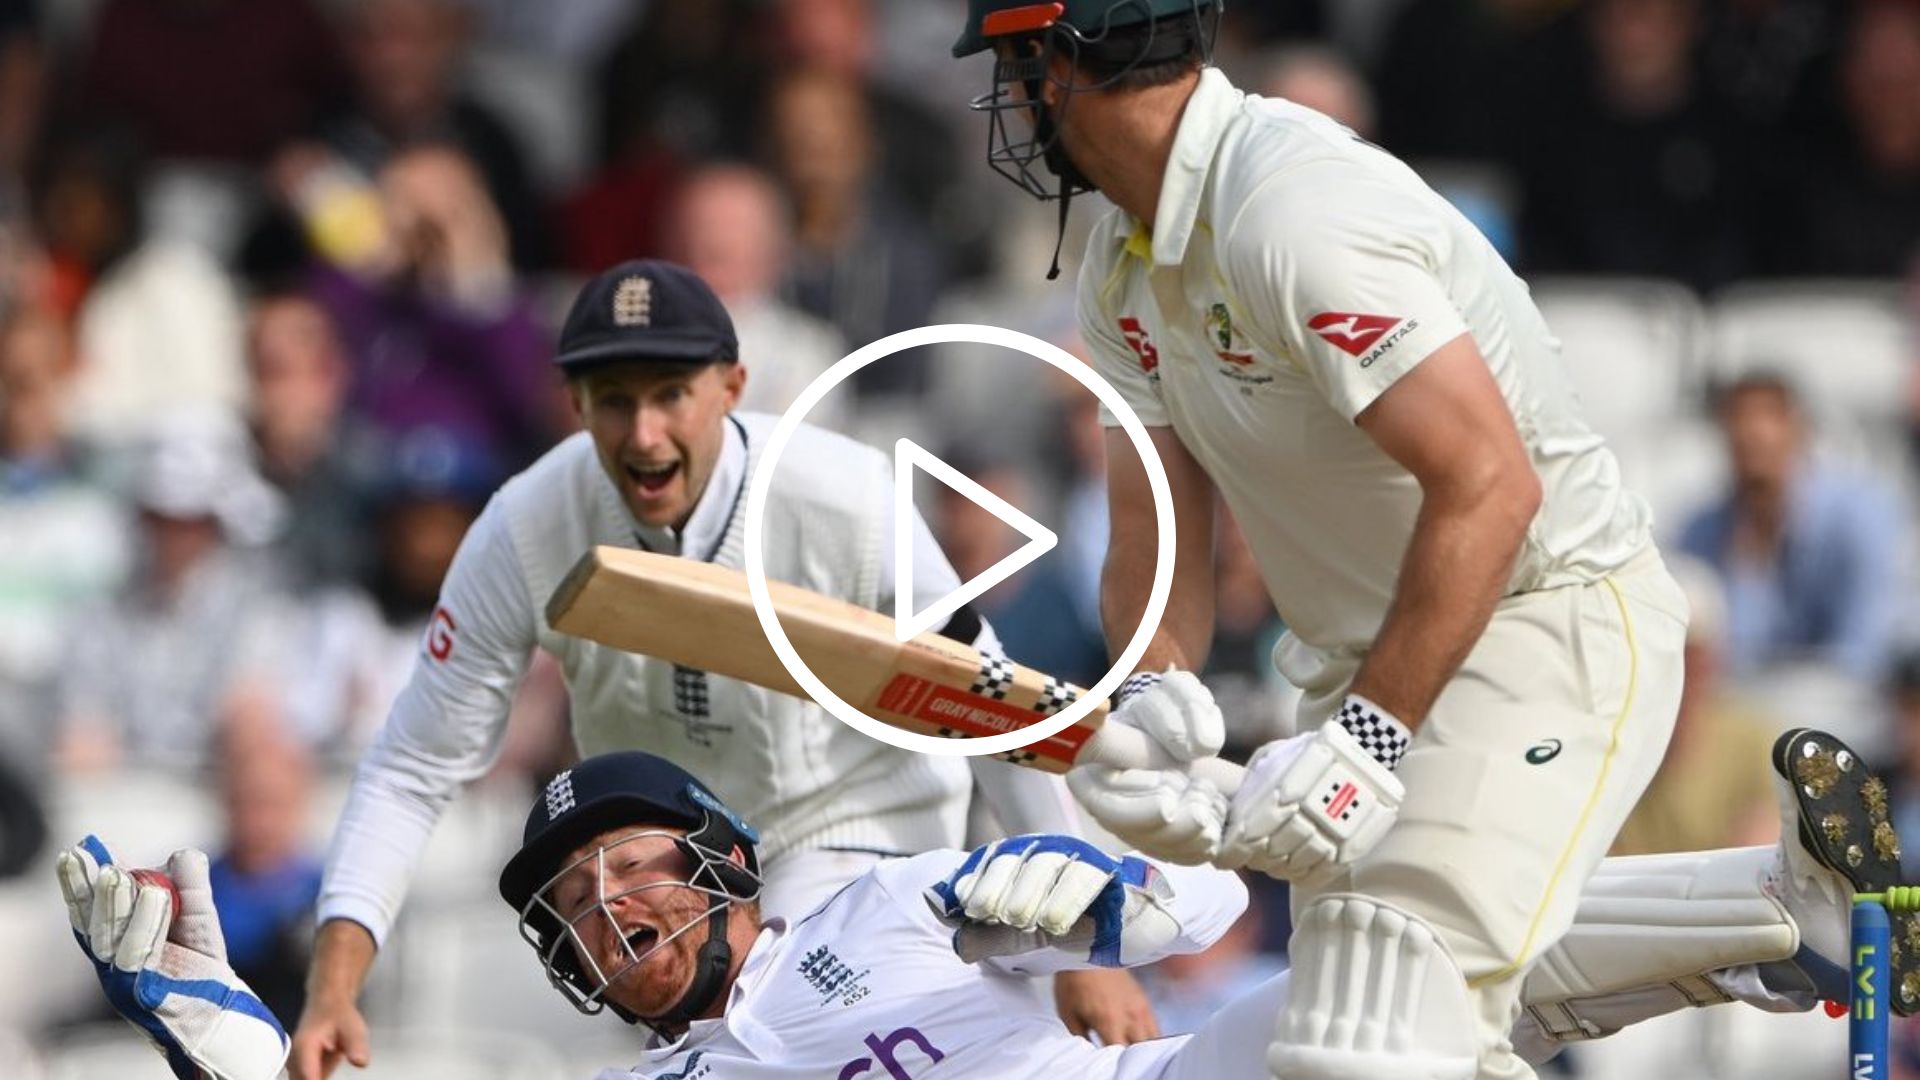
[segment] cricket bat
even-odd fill
[[[1033,726],[1085,695],[1079,687],[932,632],[899,642],[890,616],[771,579],[769,595],[792,646],[824,685],[865,714],[904,730],[950,738],[984,737]],[[556,588],[545,609],[549,624],[557,631],[795,696],[808,696],[777,657],[760,624],[744,573],[707,563],[611,546],[598,546],[586,553]],[[1168,760],[1143,732],[1119,725],[1105,726],[1108,704],[1103,700],[1084,718],[1052,736],[999,756],[1016,764],[1061,773],[1082,762],[1124,767],[1157,767]],[[1244,772],[1233,763],[1208,758],[1194,764],[1194,771],[1231,795]]]

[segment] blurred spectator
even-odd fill
[[[1757,234],[1779,242],[1768,269],[1789,274],[1901,276],[1911,271],[1920,255],[1920,4],[1909,0],[1861,0],[1848,26],[1838,64],[1838,94],[1841,114],[1837,122],[1824,125],[1799,153],[1789,155],[1799,174],[1782,205],[1764,206]]]
[[[1342,123],[1364,138],[1376,136],[1375,107],[1372,91],[1356,69],[1337,50],[1317,45],[1291,45],[1274,50],[1262,63],[1256,91],[1265,96],[1284,98],[1322,113]]]
[[[1872,686],[1881,679],[1898,616],[1907,603],[1905,564],[1913,540],[1899,493],[1879,477],[1850,470],[1810,452],[1807,420],[1794,390],[1779,376],[1761,373],[1744,376],[1720,394],[1717,416],[1726,440],[1732,489],[1685,524],[1680,547],[1718,569],[1727,590],[1727,668],[1744,677],[1772,665],[1809,661],[1830,666]]]
[[[1696,56],[1705,25],[1702,0],[1597,0],[1582,11],[1584,76],[1564,94],[1537,94],[1522,102],[1525,138],[1514,139],[1506,155],[1518,168],[1523,201],[1520,253],[1528,271],[1636,274],[1676,277],[1704,290],[1722,284],[1747,270],[1751,259],[1743,215],[1751,184],[1742,152],[1749,143],[1735,113],[1715,97],[1711,85],[1698,74]]]
[[[355,687],[349,740],[336,746],[338,760],[356,762],[365,744],[385,720],[394,700],[412,673],[435,612],[441,586],[465,533],[498,483],[486,465],[456,443],[416,444],[393,456],[377,490],[374,535],[379,547],[370,588],[379,619],[364,685]],[[552,774],[572,748],[564,678],[555,660],[543,652],[536,655],[518,690],[493,775],[517,779]]]
[[[711,285],[732,318],[749,376],[739,409],[782,414],[806,387],[848,351],[838,332],[830,324],[787,305],[777,294],[785,276],[792,240],[790,219],[782,196],[772,180],[757,170],[743,166],[713,166],[689,177],[676,205],[670,257],[683,264]],[[830,394],[807,416],[810,423],[834,428],[844,419],[849,394]]]
[[[1216,516],[1216,556],[1214,573],[1215,621],[1213,641],[1203,675],[1226,717],[1228,747],[1244,753],[1291,732],[1297,694],[1280,676],[1270,656],[1283,630],[1250,549],[1233,516],[1222,507]]]
[[[41,134],[45,106],[48,61],[40,27],[41,19],[37,0],[0,0],[0,212],[9,217],[25,213],[26,173],[30,152]]]
[[[334,584],[363,579],[371,559],[367,482],[368,459],[377,452],[369,435],[357,431],[343,414],[350,389],[349,364],[326,311],[310,297],[292,292],[266,295],[254,301],[250,314],[247,357],[251,380],[248,414],[258,471],[286,497],[290,519],[281,539],[282,553],[297,584]]]
[[[346,84],[333,29],[309,0],[103,0],[80,63],[78,104],[84,120],[126,124],[155,158],[211,159],[241,163],[260,162],[286,138],[312,133],[325,110],[335,105]]]
[[[139,510],[139,562],[132,579],[112,601],[75,619],[55,702],[62,763],[71,768],[104,768],[130,758],[158,767],[191,768],[206,761],[216,720],[236,680],[260,672],[261,650],[276,647],[275,635],[261,632],[286,599],[235,541],[270,536],[275,496],[247,467],[243,435],[216,413],[174,416],[164,424],[138,466],[133,495]]]
[[[32,307],[18,307],[0,321],[0,756],[36,764],[48,753],[50,733],[39,720],[50,713],[63,640],[79,612],[109,595],[126,572],[128,559],[123,514],[113,497],[93,480],[91,463],[65,430],[64,393],[71,344],[58,318]]]
[[[668,243],[667,213],[687,162],[748,154],[767,65],[752,45],[758,6],[753,0],[656,0],[647,4],[597,72],[602,169],[564,204],[561,218],[566,266],[573,271],[591,275],[628,258],[661,253]]]
[[[1810,84],[1821,76],[1831,77],[1838,6],[1824,0],[1723,0],[1710,6],[1703,53],[1704,76],[1716,85],[1720,97],[1734,107],[1748,124],[1777,133],[1789,129],[1807,129],[1825,97]]]
[[[944,268],[957,277],[974,277],[988,269],[992,220],[989,210],[970,199],[976,172],[961,167],[956,119],[974,119],[951,109],[934,109],[876,78],[878,37],[876,5],[870,0],[774,0],[774,33],[783,66],[792,70],[817,70],[861,86],[873,132],[877,167],[912,217],[930,229],[940,246]]]
[[[1139,971],[1163,1035],[1184,1034],[1196,1031],[1233,1000],[1279,974],[1287,966],[1282,956],[1260,952],[1263,912],[1258,893],[1250,891],[1248,908],[1212,946],[1202,952],[1170,956]]]
[[[71,134],[48,152],[36,188],[36,216],[50,265],[50,302],[76,319],[78,367],[68,406],[68,421],[76,435],[114,448],[138,439],[150,417],[170,409],[238,409],[244,391],[239,303],[227,278],[213,258],[197,247],[147,234],[141,210],[140,188],[145,164],[126,138],[103,130]]]
[[[1526,57],[1539,51],[1561,58],[1567,49],[1559,33],[1541,33],[1541,26],[1566,6],[1556,0],[1407,0],[1396,9],[1374,68],[1374,84],[1379,95],[1382,145],[1406,159],[1497,159],[1517,129],[1506,122],[1516,87],[1535,71]],[[1569,68],[1557,67],[1562,79]]]
[[[844,76],[818,69],[789,74],[774,86],[764,119],[776,168],[794,203],[797,242],[791,280],[798,306],[835,324],[851,347],[857,348],[889,334],[928,325],[945,274],[928,232],[876,169],[877,138],[861,86]],[[925,364],[893,362],[866,367],[854,379],[864,394],[915,393],[926,385]]]
[[[1892,663],[1887,686],[1888,697],[1892,707],[1898,757],[1887,769],[1892,789],[1891,820],[1898,834],[1904,837],[1920,836],[1920,652],[1908,651]],[[1903,844],[1901,859],[1904,876],[1913,879],[1920,876],[1920,845]]]
[[[366,176],[376,176],[398,154],[427,142],[455,146],[473,164],[504,224],[509,258],[516,267],[537,268],[550,262],[549,224],[529,181],[523,151],[506,123],[459,88],[460,69],[471,31],[467,10],[456,0],[350,0],[347,42],[354,87],[353,108],[332,120],[327,127],[328,143]]]
[[[1668,567],[1688,598],[1691,614],[1684,651],[1684,681],[1671,740],[1659,770],[1616,837],[1611,854],[1626,855],[1691,851],[1771,842],[1778,833],[1778,819],[1772,794],[1771,745],[1783,726],[1727,685],[1722,678],[1726,614],[1723,590],[1712,568],[1688,555],[1672,555]]]
[[[352,363],[352,408],[396,445],[414,438],[457,441],[484,457],[500,475],[527,461],[572,423],[559,382],[546,362],[551,342],[508,264],[505,230],[477,174],[458,150],[424,146],[398,155],[382,169],[374,242],[360,248],[345,266],[322,268],[313,279],[313,293],[332,318]]]
[[[45,848],[48,832],[46,813],[42,803],[41,784],[29,769],[0,752],[0,881],[17,877],[36,867],[36,859]]]
[[[305,1002],[304,982],[312,938],[313,908],[320,885],[322,862],[308,846],[314,767],[303,747],[282,732],[271,696],[242,691],[234,696],[220,732],[218,774],[226,825],[226,844],[210,862],[210,880],[230,963],[273,1013],[280,1016],[298,1016]]]

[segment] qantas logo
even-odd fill
[[[1307,325],[1322,338],[1350,355],[1358,357],[1365,353],[1385,334],[1404,321],[1397,317],[1339,312],[1325,312],[1312,317]]]

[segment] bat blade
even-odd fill
[[[931,632],[902,643],[895,639],[891,617],[781,582],[768,581],[770,599],[795,650],[822,682],[855,708],[901,729],[952,738],[982,737],[1028,727],[1054,715],[1085,694],[1080,688]],[[558,631],[796,696],[807,695],[780,662],[759,623],[744,573],[706,563],[603,545],[585,554],[556,589],[547,607],[548,623]],[[1059,772],[1069,769],[1104,720],[1108,706],[1102,700],[1087,717],[1057,734],[1005,755],[1011,761]]]
[[[848,602],[770,579],[769,598],[794,649],[824,685],[863,713],[904,730],[956,739],[984,737],[1029,727],[1059,713],[1086,692],[1062,680],[931,632],[899,643],[890,617]],[[557,631],[799,697],[809,696],[780,661],[761,627],[744,573],[712,564],[611,546],[599,546],[585,553],[556,588],[546,608],[547,622]],[[1109,703],[1102,699],[1087,715],[1056,734],[999,756],[1013,763],[1058,773],[1088,761],[1126,768],[1163,767],[1171,761],[1141,731],[1122,725],[1105,726]],[[1241,768],[1217,758],[1193,762],[1191,771],[1231,795],[1243,775]]]

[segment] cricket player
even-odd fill
[[[1521,282],[1469,222],[1398,160],[1309,108],[1244,94],[1208,63],[1217,0],[972,0],[955,56],[994,51],[990,164],[1046,198],[1096,188],[1117,206],[1093,231],[1079,277],[1078,312],[1094,365],[1148,426],[1171,483],[1180,540],[1167,613],[1117,714],[1186,759],[1213,753],[1222,739],[1219,712],[1192,674],[1204,664],[1212,628],[1211,515],[1217,492],[1242,528],[1287,632],[1274,651],[1276,666],[1303,693],[1297,736],[1261,748],[1232,803],[1181,770],[1076,769],[1068,783],[1095,819],[1151,855],[1259,869],[1295,881],[1296,964],[1340,963],[1355,987],[1393,978],[1391,941],[1350,941],[1337,931],[1355,894],[1392,906],[1446,943],[1458,971],[1453,1005],[1478,1015],[1480,1078],[1532,1076],[1506,1043],[1527,968],[1569,928],[1581,889],[1662,758],[1677,708],[1687,605],[1653,548],[1646,505],[1622,487],[1615,457],[1583,420],[1552,337]],[[1101,588],[1108,641],[1126,641],[1145,609],[1155,552],[1154,509],[1145,472],[1119,430],[1108,432],[1112,539]],[[1334,1078],[1418,1075],[1441,1050],[1409,1041],[1400,1065],[1382,1068],[1324,1044],[1329,1032],[1406,1022],[1358,992],[1313,1005],[1333,1014],[1316,1024],[1295,1000],[1271,1059],[1282,1074]]]
[[[1109,855],[1072,836],[1032,835],[878,864],[800,921],[763,916],[756,834],[705,785],[665,759],[632,750],[591,758],[555,777],[533,802],[520,850],[501,873],[500,890],[556,988],[585,1013],[606,1010],[652,1031],[632,1069],[602,1071],[600,1079],[698,1077],[710,1080],[1051,1077],[1060,1080],[1247,1080],[1268,1075],[1265,1049],[1288,1001],[1323,1010],[1338,1005],[1334,976],[1310,958],[1230,1004],[1193,1034],[1116,1046],[1094,1046],[1037,1009],[1023,982],[1039,972],[1132,965],[1207,947],[1242,913],[1246,892],[1231,872]],[[1625,928],[1653,897],[1648,889],[1605,889],[1590,899],[1610,912],[1617,944],[1606,961],[1616,994],[1612,1028],[1594,1026],[1585,1038],[1688,1005],[1741,1000],[1777,1012],[1811,1007],[1812,997],[1768,991],[1764,972],[1844,961],[1850,891],[1898,864],[1873,858],[1871,873],[1840,874],[1841,852],[1887,822],[1861,800],[1873,782],[1863,768],[1837,766],[1844,748],[1817,733],[1796,732],[1781,747],[1826,759],[1780,786],[1786,828],[1781,846],[1688,855],[1692,869],[1664,857],[1612,860],[1614,880],[1667,878],[1664,927]],[[116,1007],[150,1035],[181,1079],[270,1080],[286,1055],[286,1035],[226,964],[201,853],[183,850],[168,863],[178,899],[147,871],[128,871],[92,836],[56,859],[73,929]],[[1376,926],[1412,984],[1391,989],[1405,1011],[1472,1054],[1467,1004],[1448,986],[1447,945],[1418,918],[1383,901],[1345,894],[1349,946]],[[1534,1013],[1515,1033],[1533,1060],[1556,1050]],[[1392,1077],[1383,1047],[1404,1033],[1369,1028],[1356,1048]],[[1537,978],[1524,995],[1536,1010],[1556,1008]],[[1832,838],[1811,826],[1836,812],[1850,821]],[[1794,792],[1815,776],[1829,776],[1820,796]],[[1555,952],[1543,967],[1558,968],[1570,956]]]
[[[343,1058],[365,1065],[369,1046],[356,1000],[376,951],[401,907],[410,874],[443,808],[465,783],[485,773],[497,754],[514,694],[535,647],[558,658],[570,689],[573,736],[582,756],[635,747],[653,750],[709,778],[715,790],[763,825],[767,912],[796,919],[880,859],[961,844],[971,787],[977,780],[1000,822],[1011,831],[1073,833],[1077,818],[1064,784],[1001,762],[915,754],[873,741],[805,701],[556,633],[545,621],[544,601],[580,555],[596,544],[629,546],[741,568],[744,558],[745,488],[777,418],[733,411],[747,378],[729,316],[704,281],[673,263],[639,260],[614,267],[584,286],[565,323],[556,355],[586,426],[503,486],[470,529],[447,576],[415,670],[357,772],[327,859],[307,1006],[293,1043],[295,1080],[322,1080]],[[802,427],[783,456],[767,507],[767,576],[884,612],[893,607],[891,461],[882,453],[820,429]],[[1073,975],[1055,986],[1068,1022],[1115,1043],[1155,1034],[1144,994],[1124,973]],[[918,514],[914,514],[916,611],[958,587],[956,575]],[[947,621],[945,634],[995,649],[992,631],[964,608]]]

